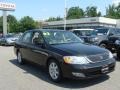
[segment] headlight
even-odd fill
[[[97,41],[98,39],[98,37],[95,37],[94,40]]]
[[[6,40],[8,43],[13,41],[10,39],[6,39]]]
[[[64,56],[63,58],[65,63],[72,64],[89,64],[91,62],[93,61],[90,61],[87,57],[83,57],[73,56]]]
[[[94,40],[92,41],[97,41],[98,39],[98,37],[96,37],[92,39]]]
[[[116,44],[120,44],[120,40],[116,40],[115,43]]]
[[[109,58],[113,58],[113,54],[109,51]]]

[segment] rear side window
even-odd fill
[[[22,40],[22,42],[29,43],[31,43],[32,32],[28,32],[24,34]]]

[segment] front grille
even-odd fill
[[[107,53],[98,54],[96,55],[92,55],[88,56],[88,60],[89,59],[93,62],[99,62],[109,59],[109,53],[105,52]]]
[[[88,78],[89,77],[100,75],[104,74],[104,72],[103,74],[101,70],[102,68],[103,67],[99,68],[100,69],[94,71],[88,70],[91,71],[85,74]],[[108,65],[108,69],[109,68],[107,73],[109,73],[113,71],[114,71],[115,65],[111,64],[112,65]]]

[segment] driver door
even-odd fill
[[[40,65],[43,65],[45,61],[46,58],[47,60],[48,53],[47,53],[45,48],[43,48],[43,45],[45,45],[44,40],[40,32],[37,32],[35,31],[32,38],[32,43],[33,47],[32,48],[32,58],[34,59],[32,59],[34,63],[36,63]]]

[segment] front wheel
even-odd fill
[[[103,43],[102,42],[99,46],[102,48],[107,48],[107,45]]]
[[[17,60],[19,64],[23,64],[24,63],[22,57],[22,56],[20,52],[18,52],[17,55]]]
[[[58,82],[62,79],[62,75],[61,70],[59,64],[59,63],[54,60],[50,60],[50,62],[48,64],[48,71],[49,75],[52,80],[52,81],[57,82]]]

